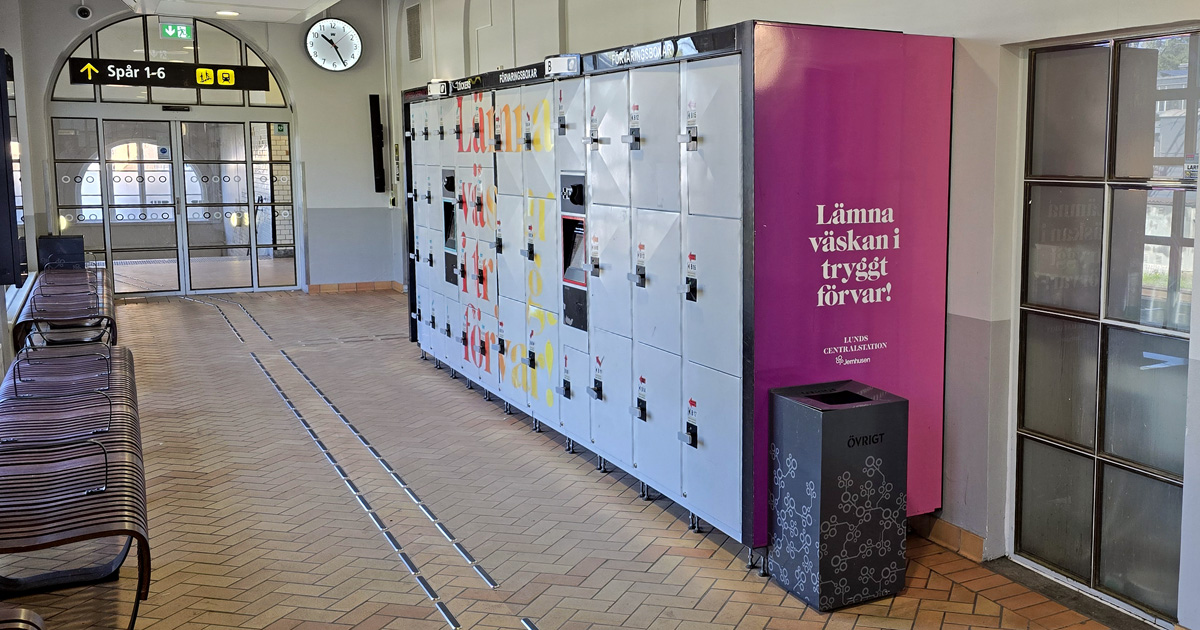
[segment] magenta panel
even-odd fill
[[[768,389],[851,378],[910,399],[908,514],[928,513],[941,506],[946,271],[953,39],[880,32],[762,23],[755,26],[754,177],[754,330],[755,512],[754,543],[766,545],[769,471],[768,442]]]

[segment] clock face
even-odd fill
[[[306,48],[311,59],[321,68],[332,71],[342,71],[353,67],[360,59],[362,52],[362,41],[357,31],[348,23],[339,19],[327,18],[314,23],[309,30],[306,39]]]

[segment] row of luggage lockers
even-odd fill
[[[742,217],[739,59],[737,55],[609,73],[410,104],[417,299],[421,348],[485,388],[604,457],[738,539],[741,533],[742,409]]]

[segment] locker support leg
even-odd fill
[[[597,455],[597,470],[603,473],[607,473],[608,471],[606,468],[606,462],[601,456]]]
[[[473,383],[470,379],[466,379],[466,389],[470,390],[473,389]]]
[[[754,554],[754,551],[752,547],[747,546],[746,550],[748,559],[746,567],[747,570],[752,569],[756,567],[756,562]]]
[[[573,440],[569,438],[566,439],[565,449],[567,453],[575,454],[574,444]]]
[[[485,401],[491,401],[492,399],[492,395],[490,391],[485,388],[483,391],[483,396]]]
[[[453,380],[458,378],[458,374],[455,370],[451,370],[450,374],[451,374],[450,378]]]
[[[423,361],[427,360],[427,355],[426,353],[423,349],[420,354],[420,359]]]
[[[768,550],[765,546],[759,554],[760,559],[759,576],[762,577],[768,577],[768,562],[767,558]]]
[[[435,359],[434,362],[435,369],[441,370],[442,369],[442,365],[440,361],[441,360]]]
[[[541,428],[540,421],[536,419],[533,419],[532,428],[533,432],[537,433],[541,433]]]
[[[512,413],[511,407],[510,403],[506,402],[504,404],[504,413],[507,415],[511,415]]]

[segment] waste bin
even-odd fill
[[[908,400],[853,380],[774,389],[770,391],[770,454],[772,470],[769,569],[770,575],[784,588],[822,612],[896,594],[904,587],[906,526],[907,428]]]

